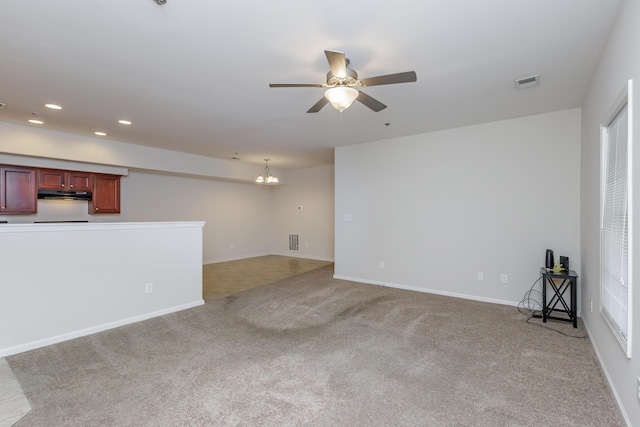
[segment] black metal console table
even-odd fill
[[[571,270],[567,272],[555,273],[545,268],[541,268],[540,273],[542,277],[543,308],[542,313],[543,323],[550,319],[573,322],[573,328],[577,328],[577,280],[578,276],[575,271]],[[550,287],[553,291],[551,298],[547,302],[547,288]],[[568,289],[570,293],[570,305],[565,298],[565,294]],[[568,317],[562,317],[554,316],[553,313],[562,313]],[[557,307],[559,303],[561,307]]]

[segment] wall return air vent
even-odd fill
[[[515,85],[517,90],[520,90],[533,87],[539,86],[539,75],[532,75],[532,76],[520,78],[515,80]]]
[[[299,251],[299,235],[297,234],[289,234],[289,251]]]

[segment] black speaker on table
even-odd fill
[[[553,252],[551,249],[547,249],[546,251],[545,262],[545,268],[549,269],[553,269],[554,265],[554,257]]]

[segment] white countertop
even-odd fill
[[[146,229],[173,228],[204,227],[206,221],[177,221],[175,222],[114,222],[110,223],[106,222],[54,223],[0,223],[0,233],[13,232],[29,232],[52,231],[79,231],[102,230],[133,229]]]

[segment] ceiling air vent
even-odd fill
[[[515,82],[516,89],[519,90],[527,88],[535,87],[539,85],[539,75],[532,75],[532,76],[516,79]]]

